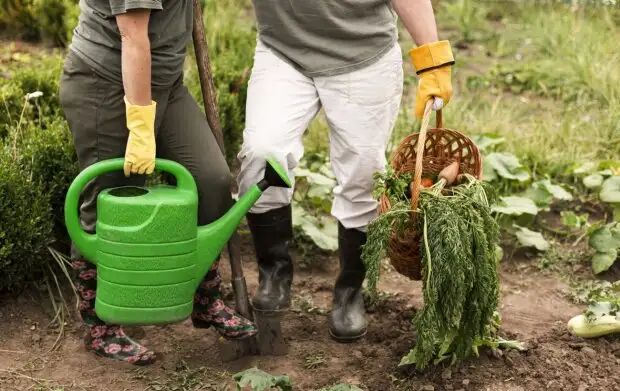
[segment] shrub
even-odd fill
[[[38,182],[32,180],[29,172],[17,165],[9,153],[7,148],[2,148],[0,152],[0,271],[0,291],[11,291],[15,290],[29,280],[43,268],[44,262],[48,258],[47,245],[51,242],[53,221],[48,191]]]
[[[53,118],[62,114],[58,94],[59,78],[63,63],[62,55],[54,55],[37,58],[31,63],[20,64],[8,80],[0,79],[0,141],[10,133],[10,128],[15,128],[24,118],[37,123],[42,127],[46,126],[49,118]],[[40,91],[42,95],[25,106],[26,94]]]
[[[70,40],[73,28],[77,21],[76,15],[79,13],[78,0],[0,0],[0,29],[11,36],[27,40],[35,41],[46,40],[55,45],[66,45]]]
[[[57,237],[62,237],[66,235],[64,223],[64,205],[66,193],[70,184],[79,172],[77,161],[77,156],[75,152],[72,137],[65,120],[61,117],[51,117],[44,128],[39,127],[36,123],[31,123],[24,135],[24,141],[19,146],[21,158],[20,165],[25,171],[30,172],[32,180],[44,189],[49,196],[49,200],[53,215],[53,220]]]

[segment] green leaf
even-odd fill
[[[508,196],[504,197],[500,197],[501,202],[502,200],[502,205],[494,205],[491,209],[495,212],[508,215],[519,215],[524,214],[537,215],[539,211],[537,206],[534,201],[530,199],[525,197],[513,196]]]
[[[574,169],[572,172],[577,175],[585,174],[589,174],[593,172],[598,166],[596,163],[589,161],[583,163]]]
[[[595,173],[597,174],[592,174],[587,176],[583,179],[583,183],[586,188],[591,189],[596,189],[601,187],[603,183],[604,179],[604,178],[601,174]]]
[[[620,161],[614,160],[606,160],[599,163],[599,170],[602,170],[610,172],[609,176],[610,175],[620,175]]]
[[[481,152],[483,152],[497,145],[502,144],[505,140],[505,138],[497,134],[486,133],[482,134],[473,135],[472,138],[474,142],[477,146]]]
[[[553,184],[548,180],[544,180],[539,182],[534,186],[545,188],[544,189],[552,195],[553,198],[558,200],[569,201],[573,200],[573,196],[569,192],[559,185]]]
[[[561,211],[562,223],[566,226],[572,228],[581,228],[588,224],[588,213],[579,215],[572,211]]]
[[[572,195],[562,187],[551,183],[551,181],[546,179],[547,180],[542,180],[532,184],[531,188],[527,191],[525,195],[530,198],[541,208],[547,208],[554,199],[568,201],[573,199]]]
[[[237,390],[240,391],[247,386],[251,386],[251,391],[265,391],[270,389],[276,387],[283,391],[292,391],[292,383],[289,377],[285,375],[283,376],[273,376],[255,367],[249,369],[233,375],[233,377],[236,382]]]
[[[533,186],[523,195],[525,196],[533,201],[539,207],[544,209],[548,208],[551,204],[553,200],[553,195],[543,187],[537,186]]]
[[[610,253],[620,248],[620,235],[619,228],[616,223],[605,225],[595,229],[590,233],[589,240],[589,246],[600,253]]]
[[[331,251],[336,251],[338,248],[338,229],[337,222],[332,217],[325,217],[320,220],[316,217],[308,213],[300,206],[296,202],[292,206],[293,215],[292,217],[294,227],[298,228],[318,247],[324,250]]]
[[[544,238],[540,232],[536,232],[528,229],[524,227],[515,226],[516,230],[515,234],[521,246],[526,247],[533,247],[540,251],[546,251],[550,248],[550,244]]]
[[[592,261],[592,267],[594,274],[599,274],[609,269],[615,262],[618,257],[617,249],[609,252],[598,252],[593,256]]]
[[[603,183],[601,190],[599,194],[599,198],[606,203],[620,203],[620,176],[615,176],[607,178]]]
[[[491,168],[495,174],[496,174],[500,177],[511,180],[516,180],[520,182],[526,181],[530,179],[530,175],[526,169],[521,164],[516,156],[512,154],[503,152],[495,152],[486,156],[485,160],[486,164],[485,168]]]

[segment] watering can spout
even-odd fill
[[[291,182],[286,172],[278,162],[272,158],[267,158],[267,162],[263,179],[259,182],[248,189],[248,191],[220,218],[214,222],[204,226],[198,227],[198,266],[197,285],[202,280],[240,223],[243,218],[268,187],[280,187],[291,188]]]

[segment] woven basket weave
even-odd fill
[[[391,160],[391,166],[396,174],[405,173],[414,173],[413,180],[410,186],[412,209],[412,221],[417,211],[422,177],[436,176],[441,170],[455,161],[459,162],[459,174],[467,173],[479,179],[482,177],[482,163],[478,148],[470,138],[459,132],[442,127],[442,110],[436,112],[436,128],[427,129],[432,111],[432,100],[426,106],[420,132],[406,137],[401,142],[395,151]],[[421,280],[421,258],[419,250],[421,233],[416,231],[412,226],[399,235],[392,231],[387,254],[391,263],[397,272],[413,280]],[[380,206],[379,211],[380,215],[386,212],[392,207],[388,198],[384,192],[379,199]],[[444,189],[444,194],[448,193],[450,189]]]

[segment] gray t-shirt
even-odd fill
[[[191,0],[80,0],[79,4],[81,11],[78,24],[74,31],[72,42],[69,48],[74,52],[84,61],[103,76],[113,81],[122,83],[121,52],[121,39],[115,16],[131,9],[151,9],[148,35],[150,39],[152,63],[152,85],[166,87],[171,85],[182,75],[187,43],[191,40],[193,25],[193,9]]]
[[[397,18],[391,4],[391,0],[252,0],[258,24],[259,37],[263,43],[296,67],[303,73],[310,77],[334,75],[349,72],[371,64],[392,48],[397,39]]]

